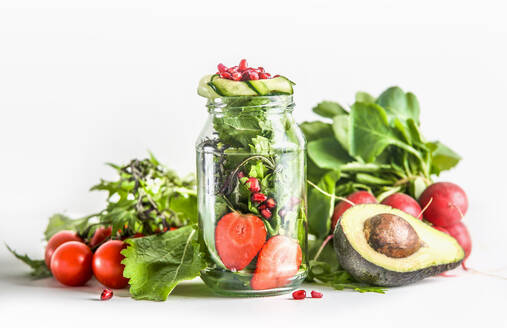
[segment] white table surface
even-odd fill
[[[309,284],[303,286],[307,291],[316,290],[323,292],[324,298],[294,301],[289,295],[259,298],[227,298],[214,296],[199,279],[183,283],[177,287],[165,302],[136,301],[130,298],[127,290],[115,290],[115,295],[110,301],[98,301],[102,287],[93,279],[84,287],[64,287],[51,278],[34,281],[27,276],[25,266],[12,258],[3,258],[0,267],[0,314],[3,327],[32,324],[42,327],[92,327],[96,324],[132,326],[140,324],[152,324],[165,322],[168,327],[178,323],[182,327],[202,326],[213,327],[259,327],[270,323],[277,324],[281,327],[328,324],[335,326],[366,327],[373,324],[377,327],[437,327],[445,324],[454,327],[474,327],[478,326],[507,327],[507,280],[487,276],[458,269],[453,272],[456,276],[451,278],[440,277],[430,278],[410,286],[389,289],[385,295],[370,293],[362,294],[350,291],[336,291],[330,288]],[[506,276],[507,271],[492,270],[494,274]]]

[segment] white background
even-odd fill
[[[501,210],[507,198],[506,185],[507,37],[506,8],[501,1],[229,1],[209,1],[0,1],[0,240],[35,257],[42,257],[41,235],[48,218],[53,212],[88,213],[102,208],[105,195],[87,191],[101,177],[114,177],[104,162],[122,163],[152,151],[166,164],[184,174],[194,170],[194,141],[207,115],[203,99],[196,95],[197,82],[203,74],[214,72],[219,61],[230,67],[246,57],[252,66],[263,66],[273,73],[286,75],[296,82],[296,120],[315,119],[310,107],[325,99],[351,103],[357,89],[377,94],[392,84],[414,92],[420,98],[423,133],[430,139],[439,139],[456,150],[464,159],[457,168],[439,179],[458,182],[469,194],[470,208],[465,220],[473,235],[474,249],[468,265],[482,272],[507,276],[506,214]],[[175,294],[165,303],[136,302],[126,297],[116,297],[110,302],[93,302],[101,289],[96,285],[77,289],[63,288],[50,279],[31,283],[22,264],[18,263],[0,246],[0,311],[3,323],[17,324],[27,322],[60,326],[87,326],[98,321],[107,324],[151,320],[170,325],[183,319],[192,324],[206,319],[206,325],[251,326],[274,322],[290,326],[304,323],[331,322],[337,325],[368,323],[387,327],[411,325],[422,326],[450,323],[459,326],[490,322],[506,326],[507,281],[458,270],[459,278],[435,278],[412,286],[390,290],[387,296],[325,290],[325,299],[291,302],[285,297],[235,300],[211,297],[198,281],[176,289]]]

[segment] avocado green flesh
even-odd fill
[[[385,205],[375,204],[355,205],[343,214],[334,232],[334,246],[341,266],[359,281],[380,286],[399,286],[414,282],[449,270],[459,266],[464,257],[464,252],[455,239],[448,235],[431,227],[423,222],[401,211]],[[415,230],[423,244],[421,248],[413,254],[404,258],[392,258],[376,251],[369,245],[364,235],[364,222],[371,217],[384,213],[388,213],[396,215],[406,220]]]

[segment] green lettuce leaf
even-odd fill
[[[52,275],[50,269],[47,267],[44,260],[34,260],[29,258],[28,255],[21,255],[16,252],[13,250],[7,245],[6,246],[7,248],[15,257],[23,262],[29,266],[32,270],[29,274],[35,279],[40,279],[53,276]]]
[[[309,186],[308,201],[308,212],[309,232],[315,235],[319,238],[323,238],[328,235],[331,225],[331,217],[334,211],[335,198],[325,194],[313,186]],[[318,183],[317,186],[322,190],[330,195],[334,195],[337,181],[340,179],[340,175],[339,171],[332,171],[325,174]]]
[[[420,107],[416,96],[410,92],[406,93],[399,87],[390,87],[379,96],[376,103],[384,108],[390,122],[396,118],[403,122],[409,119],[413,119],[419,126]]]
[[[49,222],[45,231],[44,234],[45,239],[48,240],[55,234],[60,231],[65,230],[70,230],[80,232],[86,228],[90,219],[95,216],[95,214],[81,218],[76,219],[72,219],[66,215],[60,214],[54,214],[49,218]]]
[[[121,252],[126,257],[121,263],[125,265],[124,276],[130,279],[130,292],[135,299],[164,301],[179,282],[192,279],[199,276],[201,270],[207,266],[199,247],[197,225],[192,225],[161,234],[135,239],[127,239],[129,246]]]
[[[319,167],[325,169],[337,170],[343,165],[353,160],[343,148],[338,141],[334,138],[324,138],[322,139],[316,140],[308,143],[308,155],[315,164]]]
[[[317,114],[324,117],[328,118],[332,118],[337,115],[343,114],[347,114],[347,112],[341,105],[336,102],[330,101],[323,101],[313,108],[313,111]]]

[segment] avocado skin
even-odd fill
[[[334,233],[334,246],[340,265],[356,279],[361,282],[373,285],[388,287],[392,287],[401,286],[413,283],[428,277],[436,275],[455,268],[461,264],[462,260],[456,262],[429,267],[418,270],[406,272],[397,272],[385,269],[366,260],[351,246],[340,225],[338,223]]]

